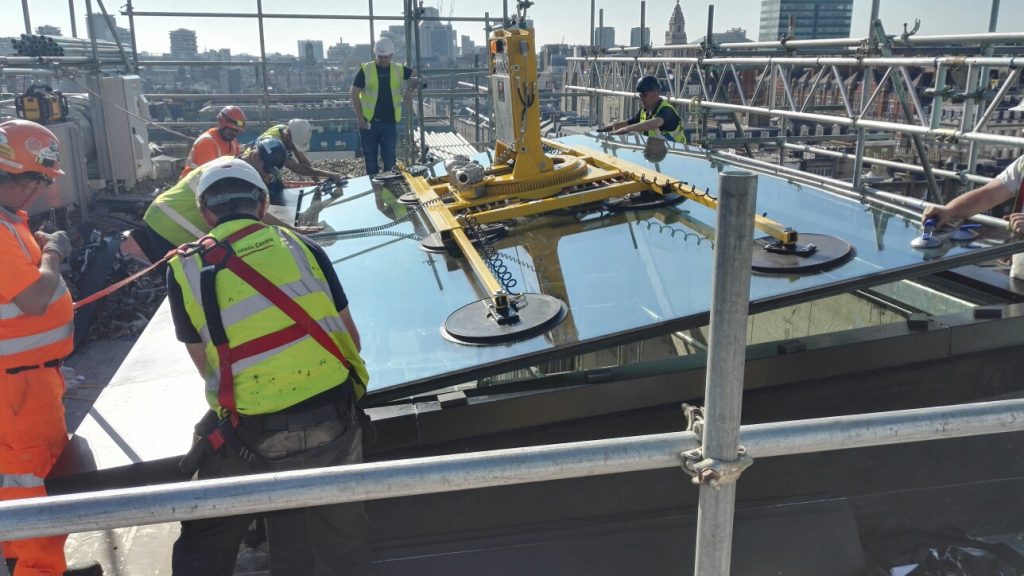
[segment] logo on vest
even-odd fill
[[[269,238],[252,245],[236,251],[235,253],[239,256],[270,247],[274,242],[274,238]]]

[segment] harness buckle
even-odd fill
[[[205,263],[210,264],[216,267],[223,267],[227,261],[234,253],[229,243],[218,241],[212,237],[208,236],[199,240],[198,244],[199,246],[198,252]]]

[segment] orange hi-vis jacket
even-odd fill
[[[15,297],[37,281],[40,277],[41,250],[28,226],[28,214],[23,211],[13,213],[0,207],[0,262],[3,262],[4,271],[0,276],[0,370],[19,367],[40,365],[44,363],[62,359],[71,353],[73,346],[73,313],[71,297],[62,278],[58,284],[44,314],[40,316],[26,314],[12,301]]]
[[[183,178],[193,169],[221,156],[238,156],[240,148],[237,138],[228,142],[221,137],[218,126],[207,130],[195,140],[184,168],[178,179]]]

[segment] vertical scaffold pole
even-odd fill
[[[738,455],[747,331],[752,252],[753,218],[756,205],[757,176],[748,172],[728,170],[719,175],[719,202],[716,227],[709,344],[704,413],[705,419],[702,446],[703,458],[724,462],[737,461]],[[701,576],[728,576],[730,571],[736,487],[735,481],[726,481],[715,487],[703,483],[700,488],[694,574]]]
[[[22,0],[23,18],[24,20],[25,34],[31,36],[32,32],[28,0]]]

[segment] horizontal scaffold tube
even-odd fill
[[[771,65],[820,66],[827,65],[861,67],[905,66],[920,67],[935,67],[939,65],[956,66],[976,65],[994,67],[1011,67],[1024,65],[1024,59],[1016,57],[969,56],[909,57],[866,57],[862,58],[839,56],[730,56],[703,58],[693,57],[575,57],[566,57],[567,61],[581,62],[638,63],[662,64],[733,65],[765,66]]]
[[[942,128],[935,128],[875,120],[792,111],[787,109],[765,108],[728,103],[677,97],[665,98],[671,102],[686,105],[697,105],[709,109],[739,112],[749,112],[838,125],[848,127],[855,127],[907,134],[915,134],[934,138],[950,140],[958,139],[989,144],[1005,145],[1019,147],[1024,145],[1024,138],[991,134],[979,132],[963,132],[958,130]],[[635,93],[577,86],[566,85],[564,89],[603,95],[635,98]]]
[[[660,434],[393,461],[69,495],[0,503],[0,542],[47,535],[341,503],[455,491],[608,474],[681,467],[679,453],[699,446],[693,431]],[[1024,399],[1001,401],[743,426],[740,440],[751,456],[758,458],[1010,432],[1024,431]]]

